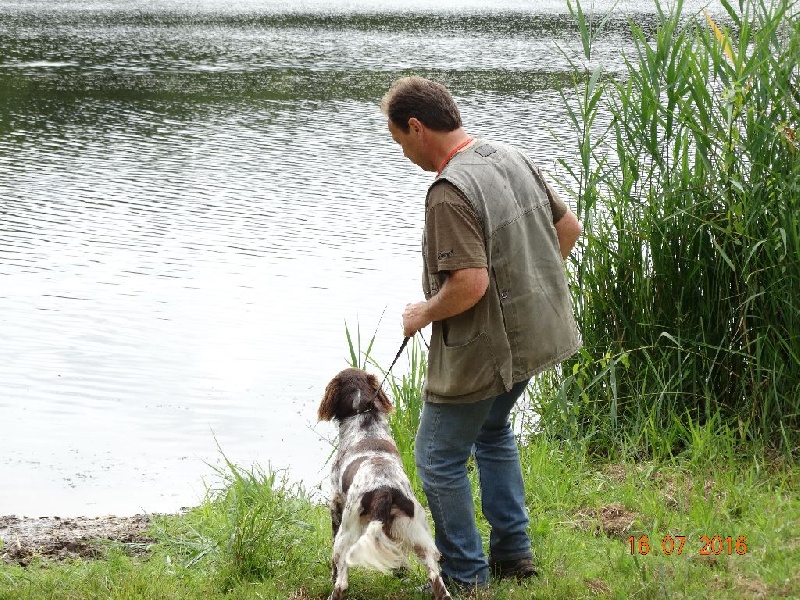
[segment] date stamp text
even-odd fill
[[[716,555],[745,555],[747,551],[747,543],[746,536],[724,536],[716,535],[712,536],[702,535],[696,540],[687,540],[687,536],[679,535],[666,535],[660,541],[660,547],[663,554],[669,556],[687,554],[691,554],[711,556]],[[658,552],[658,540],[651,541],[648,535],[643,535],[639,537],[631,536],[627,540],[631,554],[647,555],[652,551]]]

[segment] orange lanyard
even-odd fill
[[[474,141],[474,138],[470,137],[468,139],[454,148],[446,158],[441,165],[437,174],[437,177],[439,177],[441,173],[451,159],[454,155],[473,141]]]

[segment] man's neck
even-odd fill
[[[449,132],[431,132],[431,151],[430,155],[431,161],[431,170],[437,172],[443,163],[459,145],[463,144],[471,138],[462,127]]]

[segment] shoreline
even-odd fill
[[[112,543],[124,545],[130,554],[145,554],[156,540],[146,534],[155,514],[137,514],[132,516],[62,517],[53,516],[29,517],[10,515],[0,516],[0,559],[3,563],[27,566],[36,558],[44,558],[58,561],[73,558],[95,558],[103,554],[105,545]]]

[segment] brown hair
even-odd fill
[[[318,420],[323,421],[329,421],[333,419],[341,421],[356,414],[364,413],[373,409],[383,413],[390,413],[393,409],[392,403],[382,390],[376,377],[360,369],[348,368],[337,374],[327,385],[320,405],[318,409]],[[360,402],[357,406],[353,405],[354,393],[361,392],[358,396]]]
[[[435,131],[450,132],[463,126],[459,110],[447,88],[441,84],[418,76],[400,78],[394,82],[383,98],[380,106],[382,111],[392,122],[395,126],[407,133],[409,129],[408,120],[413,117],[417,118],[423,125]]]

